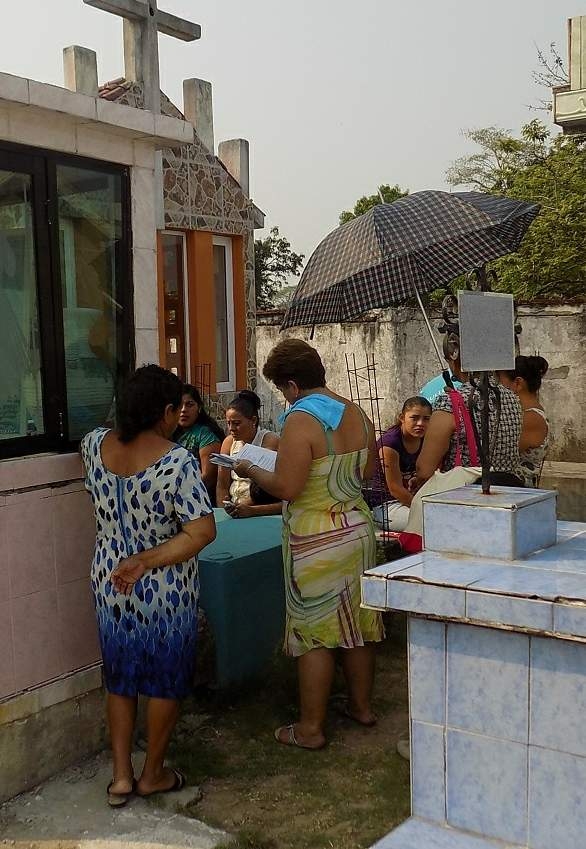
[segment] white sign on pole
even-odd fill
[[[461,365],[464,372],[472,372],[514,369],[515,365],[514,300],[512,295],[501,293],[492,293],[472,291],[458,291],[458,304]]]

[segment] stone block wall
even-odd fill
[[[263,402],[264,418],[274,424],[283,407],[283,397],[262,378],[262,366],[271,348],[284,336],[294,336],[307,340],[318,349],[326,366],[327,380],[333,390],[349,395],[346,356],[359,367],[365,366],[368,357],[375,356],[381,425],[384,429],[392,424],[406,398],[418,392],[428,379],[440,372],[440,367],[422,317],[416,309],[401,308],[374,314],[363,321],[344,324],[315,326],[314,340],[310,340],[310,328],[305,328],[279,333],[282,313],[259,314],[257,325],[258,390]],[[520,339],[521,354],[539,353],[548,360],[550,367],[542,386],[541,399],[550,420],[552,439],[547,459],[574,463],[586,462],[586,419],[583,408],[583,390],[586,380],[586,305],[539,307],[519,307],[519,318],[522,328]],[[434,315],[432,325],[437,326],[440,317]],[[364,402],[365,411],[371,415],[370,405]]]

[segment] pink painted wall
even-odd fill
[[[76,454],[5,461],[0,463],[0,700],[95,663],[100,657],[90,584],[90,570],[93,551],[95,526],[91,501],[83,486],[80,461]]]

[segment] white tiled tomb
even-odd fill
[[[424,507],[425,552],[368,571],[362,578],[363,604],[381,609],[408,611],[408,627],[412,818],[375,845],[379,849],[585,849],[586,731],[586,524],[560,522],[555,525],[555,500],[551,493],[511,490],[486,508],[476,488],[467,488],[431,498]],[[466,527],[466,543],[454,542],[455,531]],[[429,533],[435,550],[429,550]]]

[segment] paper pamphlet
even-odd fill
[[[260,447],[249,444],[245,444],[241,450],[235,454],[231,455],[216,453],[210,453],[210,462],[216,465],[228,468],[232,468],[241,460],[247,460],[259,467],[267,471],[273,472],[275,467],[277,452],[273,450]]]

